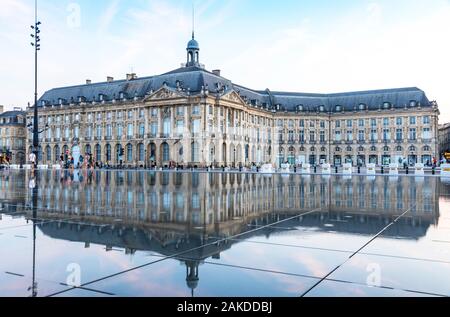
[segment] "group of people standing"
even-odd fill
[[[8,167],[10,166],[10,162],[11,158],[5,153],[1,153],[0,156],[0,165]]]

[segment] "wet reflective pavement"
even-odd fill
[[[450,296],[450,184],[437,178],[393,177],[376,177],[270,176],[245,174],[169,173],[126,171],[99,171],[93,172],[41,171],[34,176],[25,171],[1,171],[0,179],[0,296],[83,296],[167,296],[176,297],[205,296],[250,297],[353,296]]]

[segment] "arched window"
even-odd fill
[[[335,151],[337,152],[341,152],[341,148],[340,147],[336,147]]]
[[[142,161],[141,162],[145,160],[144,146],[141,142],[139,145],[138,143],[138,161]]]
[[[347,152],[352,152],[352,147],[350,146],[349,145],[346,149]]]
[[[377,150],[378,149],[374,146],[373,145],[370,149],[371,152],[376,152]]]
[[[362,146],[358,148],[359,153],[360,152],[364,152],[364,150],[365,152],[364,147],[362,147]]]
[[[300,147],[299,151],[301,152],[305,152],[305,147],[301,146],[303,147]]]
[[[199,146],[197,142],[192,142],[191,145],[191,161],[194,162],[200,162],[199,155]]]
[[[430,152],[431,151],[431,147],[427,146],[424,146],[423,149],[424,152]]]
[[[416,150],[415,146],[410,146],[409,149],[409,151],[415,152]]]
[[[321,150],[321,152],[326,152],[326,148],[324,147],[322,147]]]
[[[162,156],[163,162],[167,162],[170,161],[170,148],[168,144],[167,143],[163,143],[162,146]]]
[[[52,153],[51,148],[50,146],[46,146],[46,158],[47,162],[50,162],[52,159]]]
[[[101,147],[98,143],[95,147],[95,154],[96,160],[97,162],[101,162]]]
[[[316,150],[316,148],[315,147],[311,147],[311,152],[315,152]]]
[[[295,148],[291,146],[289,149],[289,152],[292,152],[290,153],[295,152]]]
[[[389,152],[390,150],[391,149],[387,146],[386,145],[383,149],[384,152]]]
[[[112,160],[112,155],[111,146],[112,145],[108,144],[106,146],[106,159],[108,162]]]
[[[85,150],[85,154],[91,154],[92,153],[91,149],[91,145],[86,145]]]
[[[60,148],[57,144],[54,148],[54,158],[55,162],[58,162],[60,159],[60,154],[61,156],[60,149]]]
[[[133,160],[133,148],[132,144],[127,144],[127,160],[128,162],[132,162]]]
[[[359,105],[359,110],[362,111],[366,110],[366,105],[362,103],[362,104]]]
[[[402,152],[403,150],[404,149],[400,146],[399,145],[396,149],[397,152]]]

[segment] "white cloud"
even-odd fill
[[[120,0],[115,0],[110,3],[110,4],[100,18],[99,21],[98,33],[102,34],[106,32],[109,28],[111,24],[116,16],[119,10],[119,6]]]
[[[450,109],[446,109],[450,101],[447,77],[450,72],[448,31],[450,27],[450,5],[448,1],[430,1],[424,12],[393,15],[389,5],[380,1],[363,3],[344,14],[337,15],[325,21],[305,17],[283,29],[274,29],[270,32],[254,34],[251,39],[244,27],[237,35],[226,31],[232,24],[238,2],[232,1],[226,3],[210,0],[196,3],[197,37],[201,45],[201,58],[208,68],[221,68],[225,76],[240,84],[259,89],[317,92],[333,92],[413,86],[424,89],[430,99],[437,99],[441,107],[442,121],[450,121]],[[53,19],[65,14],[65,8],[48,4],[43,12],[45,23],[41,61],[40,91],[54,87],[82,83],[88,78],[97,81],[104,81],[108,74],[120,79],[133,68],[141,76],[162,73],[177,67],[185,58],[185,46],[190,37],[191,21],[190,7],[179,7],[162,0],[144,1],[142,8],[119,11],[119,0],[110,4],[95,24],[98,31],[93,33],[84,23],[80,29],[70,29],[64,24],[65,18]],[[4,90],[0,103],[8,106],[25,105],[33,97],[33,63],[27,28],[33,20],[33,8],[24,0],[3,0],[0,15],[0,38],[8,43],[7,49],[0,51],[2,79],[0,87]],[[228,43],[235,43],[231,50]]]

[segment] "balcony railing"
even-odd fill
[[[105,139],[105,141],[110,141],[114,138],[111,136],[106,136]]]

